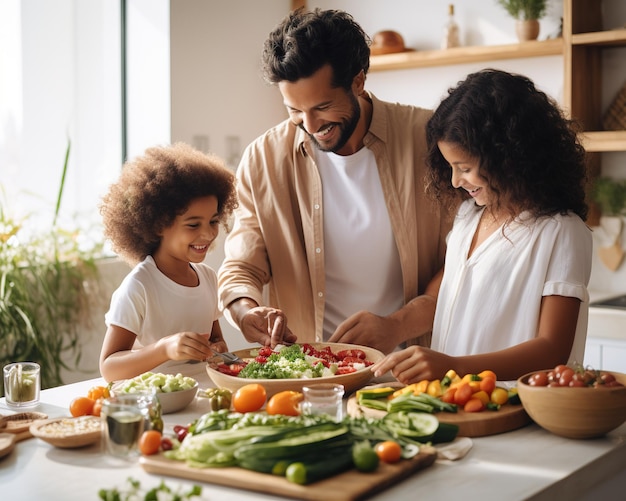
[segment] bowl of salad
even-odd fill
[[[154,392],[158,398],[161,405],[161,414],[167,414],[181,410],[188,406],[194,399],[197,393],[199,384],[196,380],[190,377],[179,374],[167,374],[151,372],[146,372],[134,378],[118,382],[113,385],[111,389],[112,395],[117,393],[124,394],[142,392]]]
[[[275,393],[288,390],[301,391],[302,387],[313,384],[331,383],[343,385],[347,394],[366,385],[373,377],[370,366],[384,357],[382,352],[366,346],[338,343],[303,343],[287,346],[278,346],[273,350],[267,347],[250,348],[233,352],[243,360],[244,364],[228,364],[217,357],[208,361],[207,368],[208,375],[216,386],[235,391],[246,384],[259,383],[265,387],[268,398]]]

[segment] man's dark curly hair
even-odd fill
[[[536,217],[572,211],[585,220],[589,209],[585,201],[585,186],[586,178],[585,151],[577,137],[575,123],[565,117],[555,101],[537,88],[527,77],[493,69],[486,69],[470,75],[455,87],[448,90],[448,95],[437,108],[427,124],[428,162],[428,191],[445,204],[469,197],[464,189],[455,189],[451,184],[451,168],[439,150],[437,142],[444,141],[458,145],[479,161],[480,176],[485,178],[497,197],[496,204],[514,215],[520,211],[527,210]]]
[[[337,10],[319,10],[307,11],[302,8],[290,13],[270,34],[264,45],[262,57],[263,73],[266,81],[273,84],[283,81],[294,82],[303,78],[307,78],[327,64],[333,68],[333,86],[349,89],[355,76],[362,70],[366,75],[369,69],[370,47],[371,40],[348,13]]]
[[[102,199],[100,210],[103,220],[105,237],[111,240],[113,250],[132,266],[158,250],[161,241],[160,232],[172,225],[177,217],[185,212],[193,200],[214,195],[218,201],[218,213],[220,222],[228,231],[227,220],[237,205],[234,175],[217,156],[204,154],[184,143],[177,143],[171,146],[155,147],[147,149],[144,155],[126,163],[117,182],[111,185],[108,192]]]

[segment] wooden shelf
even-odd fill
[[[588,152],[602,152],[623,151],[626,144],[626,130],[624,131],[587,131],[581,134],[581,138],[583,145]]]
[[[582,33],[572,35],[572,45],[589,45],[606,46],[610,47],[613,46],[617,47],[622,46],[626,46],[626,29],[620,29],[616,30],[612,30],[596,32]]]
[[[557,38],[543,41],[531,41],[505,45],[460,47],[442,50],[410,51],[399,53],[371,56],[370,61],[370,71],[383,71],[416,68],[423,68],[448,65],[499,60],[550,56],[563,54],[563,38]]]

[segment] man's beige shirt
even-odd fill
[[[260,304],[268,304],[284,311],[290,328],[300,342],[322,341],[325,298],[324,238],[322,185],[310,143],[305,133],[287,119],[265,133],[246,148],[237,173],[239,203],[232,230],[225,241],[225,259],[219,271],[220,306],[224,308],[238,298],[248,297]],[[445,239],[450,224],[424,191],[426,145],[425,125],[432,112],[419,108],[380,101],[370,94],[373,105],[373,114],[370,127],[364,138],[364,145],[372,150],[375,156],[387,207],[401,262],[405,303],[422,293],[432,277],[442,266],[445,253]],[[267,283],[269,304],[264,301],[263,288]]]

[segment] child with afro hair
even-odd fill
[[[105,235],[111,242],[113,250],[133,267],[112,296],[109,311],[105,314],[106,331],[100,355],[100,372],[107,381],[131,378],[148,371],[175,373],[184,372],[187,362],[205,360],[217,352],[228,351],[218,319],[221,315],[217,298],[217,277],[215,271],[203,262],[218,235],[220,223],[228,230],[227,221],[237,204],[234,175],[217,156],[204,154],[183,143],[168,146],[148,148],[144,155],[126,163],[117,182],[111,185],[100,206]]]

